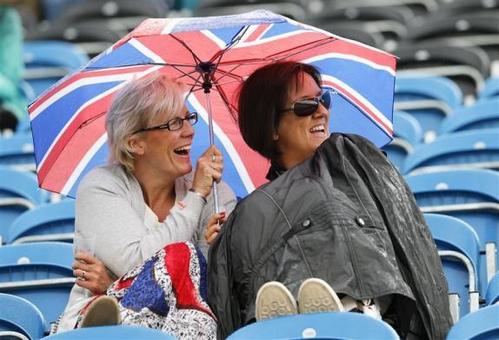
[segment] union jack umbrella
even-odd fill
[[[74,197],[80,180],[93,167],[106,163],[108,150],[106,145],[105,114],[115,93],[131,80],[155,72],[162,72],[185,83],[191,90],[186,105],[200,115],[191,155],[195,159],[209,146],[211,138],[224,154],[224,179],[233,189],[238,196],[242,197],[264,183],[268,162],[245,144],[238,130],[235,96],[236,89],[256,68],[280,60],[293,60],[313,64],[322,71],[323,87],[333,91],[330,131],[361,134],[380,147],[392,140],[392,116],[395,73],[395,58],[391,55],[373,48],[263,10],[229,16],[168,19],[147,19],[126,36],[74,74],[67,76],[40,96],[29,108],[35,151],[39,184],[42,188]]]

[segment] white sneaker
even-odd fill
[[[97,298],[91,303],[86,312],[81,323],[81,327],[86,327],[107,326],[120,324],[121,320],[119,307],[117,301],[114,297],[104,295]]]
[[[297,304],[292,294],[282,283],[275,281],[270,281],[261,286],[257,293],[255,305],[255,316],[257,321],[265,319],[288,315],[292,315],[297,313]]]
[[[300,313],[330,312],[333,311],[345,311],[341,301],[330,285],[323,280],[318,278],[309,278],[302,282],[298,292],[298,304]]]

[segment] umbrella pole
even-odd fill
[[[211,63],[201,63],[198,67],[202,70],[203,78],[203,87],[206,98],[209,128],[209,138],[210,146],[214,144],[215,138],[213,128],[213,123],[211,105],[210,96],[209,96],[212,86],[211,76],[212,76],[214,69],[214,65]],[[220,211],[218,194],[217,183],[214,181],[212,184],[212,190],[214,202],[214,209],[215,213],[219,213]]]
[[[207,108],[208,115],[209,131],[209,138],[210,146],[215,144],[214,143],[214,138],[213,123],[211,107],[210,99],[209,92],[210,94],[209,88],[207,92],[205,89]],[[219,213],[220,211],[218,195],[217,183],[214,181],[212,184],[212,189],[214,201],[214,207],[215,213]]]

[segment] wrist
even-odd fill
[[[193,188],[192,188],[188,190],[197,196],[198,196],[205,202],[203,203],[207,203],[207,200],[205,196],[199,192],[197,191]]]

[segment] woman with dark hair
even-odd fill
[[[320,72],[312,66],[295,62],[279,62],[258,69],[244,82],[239,95],[239,126],[245,143],[272,162],[267,177],[271,182],[260,187],[239,203],[225,224],[210,251],[209,260],[209,303],[219,321],[219,335],[225,336],[253,320],[288,314],[338,310],[359,311],[384,320],[393,326],[402,338],[443,338],[451,324],[447,293],[447,286],[434,242],[410,191],[401,176],[377,147],[358,135],[329,134],[331,92],[321,88]]]

